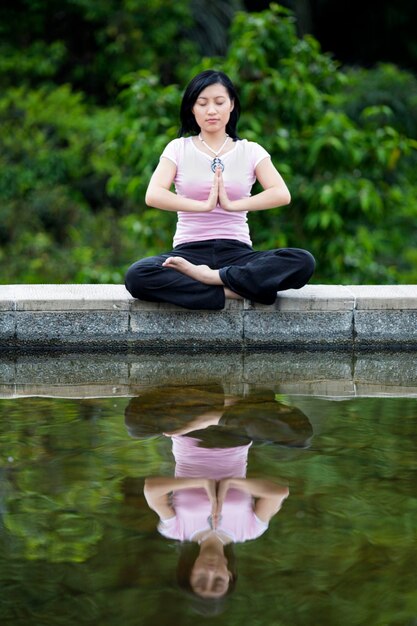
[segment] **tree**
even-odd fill
[[[8,73],[3,76],[4,89],[0,98],[0,194],[2,221],[0,260],[4,282],[122,282],[125,270],[133,260],[170,247],[175,215],[145,207],[144,196],[148,181],[165,144],[176,136],[182,87],[196,72],[211,66],[225,70],[240,87],[243,110],[239,133],[266,146],[292,191],[292,207],[250,215],[254,241],[258,247],[302,246],[312,251],[318,261],[316,282],[416,282],[416,248],[413,234],[417,208],[415,202],[416,130],[415,103],[417,84],[414,76],[386,65],[371,71],[342,71],[330,56],[322,53],[318,42],[310,36],[299,39],[293,14],[274,4],[270,11],[256,14],[236,13],[230,33],[230,46],[226,57],[207,57],[191,67],[185,60],[175,68],[182,81],[164,85],[160,75],[148,69],[128,72],[119,82],[120,92],[111,107],[98,106],[71,85],[54,85],[53,74],[41,80],[39,75],[17,87],[7,87]],[[109,54],[105,41],[101,59]]]

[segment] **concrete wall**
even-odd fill
[[[273,352],[234,351],[208,352],[193,351],[156,353],[97,353],[64,352],[29,354],[0,355],[0,398],[14,398],[32,396],[43,396],[76,398],[134,396],[151,387],[220,384],[228,394],[244,395],[253,387],[269,388],[279,393],[295,396],[316,396],[334,399],[376,396],[417,397],[417,360],[414,352],[362,352],[358,354],[342,351],[295,351],[285,350]]]
[[[228,300],[223,311],[190,311],[170,305],[149,303],[133,299],[121,285],[0,285],[0,345],[3,351],[42,350],[141,350],[145,349],[172,350],[194,349],[201,350],[286,350],[293,349],[322,350],[417,349],[417,285],[385,286],[372,285],[341,286],[309,285],[299,290],[280,292],[274,305],[266,306],[244,301]]]

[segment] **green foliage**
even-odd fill
[[[363,109],[357,120],[341,111],[342,94],[349,91],[351,77],[339,71],[331,58],[322,54],[316,41],[309,36],[300,41],[296,36],[293,19],[275,4],[269,13],[236,17],[233,28],[233,42],[224,67],[242,87],[243,135],[256,141],[260,136],[292,190],[292,205],[272,214],[259,213],[250,217],[255,241],[261,248],[287,245],[307,247],[319,261],[315,281],[334,282],[412,282],[417,278],[416,268],[409,260],[415,246],[412,224],[417,216],[417,205],[412,199],[416,192],[412,169],[416,144],[385,119],[381,120],[386,111],[380,102],[378,93],[369,92],[369,106]],[[400,74],[398,80],[402,84],[405,78]]]
[[[121,501],[121,466],[125,472],[131,463],[138,467],[137,444],[127,438],[122,418],[125,400],[112,401],[111,408],[101,401],[76,402],[63,400],[52,402],[38,398],[25,400],[20,406],[13,402],[2,402],[0,409],[2,424],[0,431],[0,474],[13,467],[15,480],[1,483],[3,495],[8,497],[1,510],[3,527],[15,540],[14,555],[29,561],[45,560],[50,563],[81,563],[92,557],[105,533],[104,514]],[[142,461],[152,465],[159,459],[151,441],[147,449],[142,449]],[[96,453],[93,448],[97,437],[104,442],[109,436],[113,443],[111,451],[102,446]],[[95,426],[95,422],[100,420],[103,410],[114,415],[112,421]]]
[[[2,220],[0,261],[8,269],[2,273],[3,282],[11,282],[12,278],[25,282],[36,282],[40,279],[48,282],[67,282],[75,278],[85,259],[79,259],[80,249],[84,244],[94,251],[94,231],[99,229],[103,222],[110,225],[114,210],[105,190],[106,179],[97,172],[91,162],[91,155],[101,147],[100,128],[110,123],[113,111],[99,112],[90,119],[81,95],[72,92],[69,86],[54,87],[44,86],[35,90],[22,87],[8,89],[0,99],[0,166],[2,173],[0,180],[0,195]],[[112,236],[107,227],[101,230],[101,246],[111,242]],[[110,260],[106,251],[106,264]]]
[[[43,41],[36,41],[27,47],[24,55],[20,49],[16,49],[13,45],[6,43],[0,44],[0,75],[2,88],[9,87],[19,83],[36,84],[56,76],[65,59],[66,51],[64,44],[59,41],[49,44]]]
[[[291,206],[249,215],[252,235],[256,247],[296,246],[308,248],[318,260],[315,282],[378,283],[417,282],[414,227],[417,214],[415,170],[417,163],[416,79],[390,65],[370,70],[341,71],[330,56],[322,53],[314,37],[297,38],[293,15],[276,4],[264,13],[236,13],[230,32],[230,45],[226,57],[207,57],[198,62],[197,53],[186,54],[191,41],[185,31],[197,23],[185,13],[189,2],[143,4],[142,0],[126,0],[116,9],[115,0],[99,4],[78,0],[63,5],[62,13],[88,29],[97,52],[81,66],[73,55],[73,40],[47,39],[44,32],[45,18],[41,5],[28,3],[37,16],[36,29],[29,10],[31,56],[23,54],[20,64],[8,30],[4,44],[9,52],[0,60],[0,82],[4,87],[0,99],[0,198],[2,219],[0,261],[3,282],[121,282],[126,269],[135,259],[170,248],[176,215],[144,206],[146,186],[164,145],[176,136],[182,87],[197,71],[214,66],[226,71],[239,86],[242,103],[240,136],[264,144],[291,189]],[[119,90],[110,108],[91,104],[92,93],[97,99]],[[216,18],[224,23],[225,15],[219,10]],[[57,87],[63,76],[71,82]],[[157,17],[163,12],[163,25]]]
[[[191,0],[190,5],[192,15],[194,23],[189,33],[192,40],[196,42],[201,54],[207,56],[224,55],[227,51],[227,33],[231,22],[236,12],[242,9],[243,2],[239,0]]]
[[[96,100],[105,101],[116,94],[120,78],[126,74],[140,68],[152,70],[164,77],[165,83],[174,80],[181,74],[181,64],[171,62],[173,48],[179,58],[196,59],[196,46],[188,35],[193,23],[190,11],[190,0],[179,0],[173,3],[168,0],[104,0],[98,3],[87,0],[48,0],[44,3],[33,0],[20,0],[12,6],[0,8],[0,20],[2,24],[3,46],[0,50],[4,57],[0,65],[0,84],[12,84],[23,78],[29,85],[39,85],[39,79],[46,75],[51,76],[59,83],[69,82]]]
[[[355,122],[360,122],[364,109],[380,107],[379,114],[381,123],[388,123],[396,128],[399,132],[415,139],[417,138],[417,79],[414,75],[391,64],[381,64],[375,68],[367,70],[359,68],[351,69],[347,72],[348,79],[343,90],[338,95],[338,99],[342,108]]]

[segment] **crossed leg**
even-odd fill
[[[244,299],[239,295],[224,285],[223,281],[221,280],[219,270],[213,270],[207,265],[195,265],[183,258],[175,256],[176,257],[170,257],[163,262],[162,266],[176,270],[204,284],[211,285],[223,285],[225,296],[232,299]]]
[[[245,298],[263,304],[271,304],[275,301],[277,292],[287,289],[298,289],[307,283],[314,270],[314,259],[311,254],[304,250],[292,248],[257,252],[252,250],[245,244],[231,243],[227,239],[223,244],[202,242],[181,246],[169,253],[143,259],[133,264],[126,273],[126,287],[133,297],[154,302],[167,302],[190,309],[200,309],[217,310],[224,308],[225,297],[236,299]],[[212,269],[213,266],[221,269]]]

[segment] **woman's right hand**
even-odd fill
[[[228,478],[224,479],[223,479],[218,483],[217,488],[217,507],[219,512],[221,512],[225,499],[227,493],[230,487],[230,482],[231,484],[232,479]]]
[[[219,507],[217,496],[217,482],[213,479],[205,479],[205,489],[207,493],[211,506],[211,514],[213,529],[217,528],[218,523],[221,513],[221,507]]]
[[[204,209],[202,210],[205,212],[209,212],[213,210],[218,204],[219,188],[219,178],[221,170],[217,168],[214,176],[212,185],[208,199],[203,204]]]
[[[216,491],[217,491],[216,481],[213,479],[204,479],[204,487],[207,493],[210,502],[213,508],[217,503],[217,495]]]

